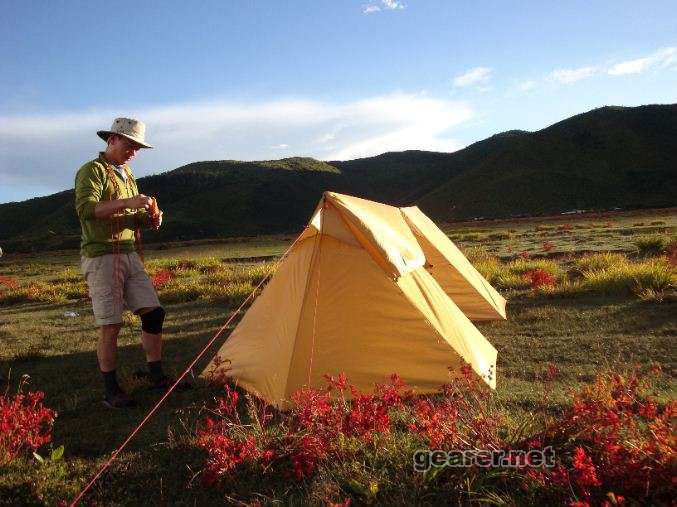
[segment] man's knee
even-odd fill
[[[106,324],[101,326],[100,327],[100,336],[104,341],[116,340],[120,331],[122,324]]]
[[[163,324],[165,316],[165,310],[161,307],[157,307],[150,311],[140,315],[142,326],[141,326],[143,331],[150,334],[161,334],[163,329]]]

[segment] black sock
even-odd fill
[[[161,379],[164,375],[162,367],[161,360],[156,361],[150,361],[147,363],[150,376],[153,381]]]
[[[117,381],[116,372],[117,371],[113,370],[108,372],[102,372],[104,383],[106,396],[114,395],[120,392],[121,390]]]

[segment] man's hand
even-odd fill
[[[108,219],[113,215],[122,212],[126,209],[147,209],[151,206],[152,199],[146,195],[140,194],[135,197],[108,201],[101,201],[96,204],[94,212],[97,219]]]
[[[143,194],[138,194],[137,196],[130,198],[124,200],[126,208],[135,209],[149,209],[153,202],[152,198],[147,196]]]

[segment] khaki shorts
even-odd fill
[[[159,307],[160,303],[156,292],[137,253],[107,254],[91,258],[81,257],[81,271],[88,285],[91,301],[97,326],[122,323],[123,304],[134,313],[143,308],[152,308]],[[114,270],[117,275],[117,284],[114,279]]]

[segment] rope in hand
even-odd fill
[[[156,197],[150,197],[151,203],[147,211],[153,226],[158,222],[160,216],[160,212]],[[144,251],[141,228],[137,227],[135,230],[135,239],[136,249],[143,264],[144,262]]]
[[[120,256],[121,252],[120,237],[125,224],[121,213],[114,213],[110,218],[112,251],[113,256],[112,263],[112,280],[113,302],[114,306],[122,306],[123,294],[123,285],[120,264]],[[110,201],[123,198],[118,179],[112,166],[108,165],[106,167],[107,177],[112,189],[109,196]],[[125,186],[125,196],[130,194],[129,183],[132,178],[131,171],[124,165],[125,178],[123,178]]]
[[[212,337],[179,376],[165,393],[127,437],[118,448],[114,450],[110,457],[87,484],[73,500],[68,506],[72,507],[76,506],[86,493],[110,466],[120,453],[149,420],[185,377],[193,368],[218,338],[227,328],[238,313],[272,274],[274,270],[259,282],[259,283],[222,326]],[[301,237],[300,233],[294,241],[275,264],[275,270],[292,249]]]

